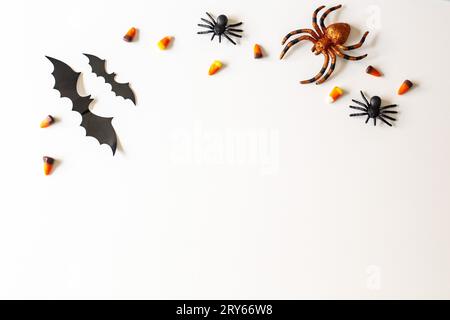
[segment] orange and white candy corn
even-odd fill
[[[135,27],[131,27],[133,28],[130,28],[123,38],[126,42],[132,42],[134,39],[137,33],[137,29]]]
[[[410,89],[413,85],[413,83],[409,80],[405,80],[400,87],[398,91],[398,94],[401,95],[405,94],[406,92],[410,90]]]
[[[343,94],[343,90],[337,86],[333,88],[333,89],[329,95],[328,100],[329,103],[333,103],[340,98]]]
[[[255,59],[259,59],[263,57],[262,49],[260,45],[259,44],[255,44],[254,47],[254,57]]]
[[[214,75],[216,73],[221,69],[223,65],[221,61],[217,60],[215,60],[210,67],[209,70],[208,74],[210,75]]]
[[[55,160],[53,158],[46,156],[43,157],[44,165],[44,174],[47,175],[45,176],[50,175],[51,171],[52,171]]]
[[[167,49],[170,44],[170,43],[172,39],[172,37],[168,36],[166,36],[157,43],[158,47],[162,50],[163,50]]]
[[[41,121],[40,126],[40,128],[46,128],[53,124],[55,121],[55,119],[50,115],[48,115],[45,119]]]
[[[367,67],[366,72],[367,73],[376,77],[381,77],[382,75],[382,73],[378,70],[371,65]]]

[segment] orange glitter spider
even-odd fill
[[[368,54],[360,56],[352,56],[342,53],[341,49],[345,51],[356,49],[362,46],[369,32],[366,32],[358,43],[354,45],[348,46],[343,45],[347,40],[351,29],[350,25],[346,23],[335,23],[326,27],[324,22],[329,13],[342,7],[342,5],[337,5],[324,12],[320,19],[320,28],[317,22],[317,14],[326,6],[321,6],[314,11],[312,19],[312,24],[315,30],[309,29],[301,29],[295,30],[287,34],[282,41],[282,46],[292,36],[297,34],[306,33],[310,35],[303,35],[289,42],[285,47],[280,56],[281,60],[290,48],[295,44],[303,40],[308,40],[313,42],[312,52],[316,55],[323,54],[325,59],[323,66],[319,73],[314,77],[310,79],[301,81],[300,84],[306,84],[314,82],[318,85],[326,81],[334,71],[336,62],[336,55],[344,59],[354,61],[364,59]],[[329,70],[324,76],[324,74],[328,67],[331,58],[331,64]]]

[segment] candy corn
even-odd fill
[[[169,46],[172,39],[170,36],[166,36],[157,43],[158,47],[162,50],[168,49],[166,48]]]
[[[262,48],[261,49],[260,45],[256,44],[254,46],[254,57],[255,59],[259,59],[263,57]]]
[[[55,119],[50,115],[48,115],[40,124],[40,128],[46,128],[53,124],[55,121]]]
[[[372,66],[368,66],[366,70],[366,74],[367,73],[376,77],[378,77],[382,76],[381,72]]]
[[[223,65],[221,61],[217,60],[215,60],[210,67],[209,71],[209,75],[213,75],[221,69]]]
[[[401,95],[405,94],[406,92],[410,90],[410,89],[413,85],[413,83],[409,80],[405,80],[400,87],[398,91],[398,94]]]
[[[132,27],[132,28],[128,30],[128,31],[123,38],[126,42],[132,42],[134,39],[137,33],[137,29],[134,27]]]
[[[52,171],[55,160],[53,158],[46,156],[43,157],[44,165],[44,173],[45,175],[49,175],[51,172]]]
[[[343,95],[343,91],[342,89],[338,87],[334,87],[330,94],[329,93],[328,101],[329,103],[333,103],[337,100]]]

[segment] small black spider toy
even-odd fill
[[[240,29],[235,29],[233,28],[242,25],[242,22],[237,23],[228,25],[228,20],[227,16],[222,14],[217,17],[217,22],[207,11],[206,14],[210,19],[211,21],[202,18],[200,19],[207,24],[198,24],[198,26],[203,27],[209,29],[208,31],[200,31],[196,33],[201,34],[207,34],[212,33],[211,42],[217,34],[219,38],[219,44],[221,41],[222,35],[235,45],[236,43],[230,36],[241,38],[241,35],[234,33],[237,32],[244,32]]]
[[[367,116],[365,123],[367,123],[371,117],[373,119],[375,127],[377,118],[385,123],[390,126],[393,126],[386,120],[388,119],[393,121],[397,120],[386,114],[397,114],[397,111],[387,110],[398,106],[396,105],[390,105],[381,107],[381,98],[378,96],[373,96],[370,100],[370,104],[361,90],[361,94],[365,102],[365,103],[360,102],[352,99],[352,101],[363,107],[354,106],[350,106],[350,108],[363,111],[362,113],[356,113],[350,114],[350,117],[359,116]]]

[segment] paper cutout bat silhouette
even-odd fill
[[[93,100],[90,95],[83,97],[78,94],[77,87],[78,79],[81,73],[80,72],[76,72],[69,66],[63,62],[54,58],[46,56],[54,66],[54,70],[52,73],[55,79],[55,83],[54,88],[60,92],[61,97],[69,98],[72,102],[73,106],[72,110],[78,112],[82,117],[82,121],[80,125],[85,128],[87,136],[91,136],[98,140],[100,144],[106,144],[110,146],[114,156],[117,145],[117,139],[116,134],[111,122],[113,118],[108,118],[97,116],[89,110],[89,105]]]
[[[103,60],[93,55],[89,54],[84,54],[89,60],[89,64],[92,68],[92,72],[99,77],[103,77],[106,83],[110,84],[112,86],[112,90],[117,96],[121,96],[125,99],[130,99],[136,106],[135,96],[128,83],[119,83],[115,81],[115,73],[108,74],[106,71],[106,60]]]

